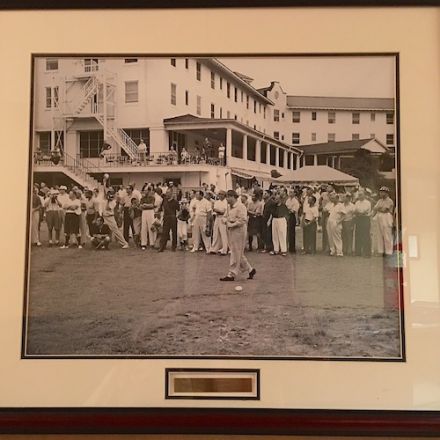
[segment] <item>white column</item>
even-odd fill
[[[276,150],[275,159],[275,166],[279,167],[280,165],[280,160],[279,162],[280,154],[280,148],[278,147],[274,147],[276,148],[275,152]]]
[[[256,163],[261,163],[261,141],[257,139],[256,142],[255,154],[256,156]]]
[[[299,169],[301,167],[300,162],[300,156],[299,153],[296,157],[296,169]]]
[[[284,152],[284,160],[283,165],[284,163],[284,168],[289,168],[288,159],[288,154],[287,150],[283,150]]]
[[[246,134],[244,134],[243,137],[242,147],[243,149],[243,160],[247,160],[247,140],[248,138]]]
[[[226,163],[228,163],[228,162],[232,156],[232,129],[228,128],[226,130],[226,146],[225,144],[226,150],[226,154],[225,159],[226,157]]]
[[[271,146],[270,144],[266,142],[266,164],[269,165],[270,165],[270,154]]]
[[[288,169],[291,170],[293,169],[293,162],[295,159],[294,154],[292,151],[289,157],[290,157],[290,159],[288,165]]]
[[[317,154],[314,154],[314,164],[315,166],[318,165],[318,159]]]

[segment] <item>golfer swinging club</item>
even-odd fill
[[[229,271],[227,276],[220,278],[220,281],[234,281],[236,276],[241,272],[248,272],[248,279],[252,279],[256,273],[255,268],[252,268],[244,254],[244,252],[247,236],[247,212],[246,208],[243,204],[238,202],[238,194],[233,190],[229,190],[227,193],[227,200],[229,207],[227,214],[223,220],[226,224],[228,233],[228,239],[230,250],[231,250]]]

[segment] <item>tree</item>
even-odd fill
[[[362,149],[358,149],[355,153],[352,161],[344,167],[343,171],[359,179],[359,185],[370,188],[376,188],[379,180],[379,160],[371,154],[370,150]]]

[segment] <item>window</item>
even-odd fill
[[[172,83],[171,84],[171,104],[176,106],[177,100],[176,94],[177,88],[176,84]]]
[[[284,111],[281,115],[281,118],[284,119],[285,115],[284,116]]]
[[[171,60],[171,65],[175,67],[176,67],[176,58],[171,58],[170,62]]]
[[[334,124],[336,121],[336,113],[334,112],[328,112],[328,123],[330,124]]]
[[[241,101],[243,104],[244,100],[244,94],[242,89],[241,91]]]
[[[201,116],[201,96],[198,95],[197,98],[196,111],[197,115]]]
[[[279,149],[279,165],[280,167],[284,167],[284,151],[283,149]]]
[[[47,58],[49,59],[46,59],[46,71],[54,71],[58,70],[58,59],[51,58]]]
[[[212,102],[211,105],[211,118],[215,118],[215,106]]]
[[[300,112],[298,111],[293,111],[292,114],[292,122],[295,123],[299,123],[300,121]]]
[[[274,131],[274,138],[278,140],[279,140],[279,138],[280,136],[278,131]]]
[[[94,131],[80,131],[80,158],[98,158],[104,142],[103,130],[98,130]]]
[[[201,81],[201,66],[200,62],[197,62],[196,65],[196,79],[199,81]]]
[[[317,136],[316,138],[316,133],[311,133],[311,140],[312,142],[316,141],[316,140]]]
[[[237,87],[234,87],[234,101],[237,102],[238,102],[238,91]]]
[[[221,106],[220,108],[220,113],[219,116],[221,120],[223,117],[223,110]]]
[[[137,58],[125,58],[124,61],[125,64],[131,64],[139,62]]]
[[[262,106],[261,102],[260,104],[259,102],[259,114],[261,114]]]
[[[394,134],[387,134],[386,137],[386,144],[389,145],[393,145],[394,143]]]
[[[335,133],[328,133],[328,142],[334,142],[336,138]]]
[[[123,129],[127,134],[136,144],[137,145],[139,145],[141,138],[148,147],[149,145],[149,129],[147,128],[134,128],[136,129],[129,128],[125,128]],[[125,150],[121,150],[121,152],[123,151]]]
[[[279,110],[275,109],[274,112],[274,120],[275,122],[279,122],[280,119]]]
[[[386,123],[389,124],[389,125],[394,123],[394,114],[392,113],[386,113]]]
[[[260,162],[266,164],[267,158],[267,145],[265,142],[261,142],[260,151]]]
[[[236,113],[234,116],[234,120],[237,120],[238,118]]]
[[[230,111],[227,111],[227,119],[230,119]]]
[[[305,155],[305,163],[304,161],[305,166],[313,166],[314,164],[314,156],[312,155]]]
[[[230,84],[228,81],[226,84],[227,97],[230,98]]]
[[[189,92],[187,89],[185,92],[185,105],[187,105],[188,107],[189,103]]]
[[[281,135],[281,140],[284,141],[284,135]],[[255,127],[254,128],[255,130]]]
[[[211,72],[211,88],[214,89],[215,89],[215,73],[213,72]]]
[[[188,69],[189,69],[189,59],[187,58],[185,58],[185,68]]]
[[[299,144],[300,142],[300,133],[295,132],[293,133],[292,134],[292,144]]]
[[[318,120],[317,119],[317,112],[315,111],[314,110],[311,114],[311,119],[314,121]]]
[[[223,79],[224,78],[220,77],[219,82],[219,87],[221,91],[223,88]]]
[[[375,116],[377,115],[373,112],[370,113],[370,118],[371,122],[374,122],[375,120]]]
[[[323,165],[327,165],[327,156],[322,154],[317,156],[317,164],[321,166]]]
[[[51,149],[51,133],[52,132],[49,131],[45,132],[40,132],[39,135],[39,149],[44,153],[48,153]]]
[[[276,152],[277,148],[275,146],[271,145],[270,146],[270,165],[276,165]]]
[[[138,81],[129,81],[125,82],[125,102],[128,103],[138,102]]]
[[[266,106],[264,106],[263,109],[263,116],[265,120],[266,118]]]
[[[57,107],[58,103],[58,99],[59,91],[58,87],[50,88],[52,87],[46,87],[45,90],[45,103],[46,109],[55,108]]]
[[[99,60],[96,58],[86,58],[88,59],[84,59],[84,70],[86,73],[90,72],[94,72],[99,70]]]
[[[352,114],[352,124],[359,124],[360,122],[360,114],[359,112],[355,112],[353,113]]]
[[[247,94],[246,99],[246,108],[249,109],[249,97]]]
[[[257,113],[257,103],[254,99],[254,106],[253,104],[254,110],[253,108],[254,113]]]
[[[352,140],[359,140],[360,138],[360,137],[359,133],[353,133],[352,136]]]

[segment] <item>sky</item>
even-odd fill
[[[245,57],[227,58],[218,57],[218,60],[234,71],[240,72],[254,78],[253,86],[259,88],[268,86],[271,81],[278,81],[285,92],[290,95],[325,96],[354,97],[367,97],[390,98],[395,97],[395,58],[391,56],[377,57],[372,56],[354,57],[273,57],[249,58]]]

